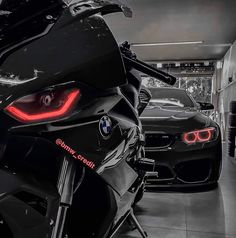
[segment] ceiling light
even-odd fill
[[[175,65],[176,67],[180,67],[180,63],[178,62],[176,62]]]
[[[162,63],[158,63],[156,64],[157,68],[162,68]]]
[[[228,47],[232,46],[232,43],[223,43],[221,44],[205,44],[202,46],[207,47]]]
[[[222,69],[223,65],[222,61],[217,61],[216,68],[218,69]]]
[[[164,42],[148,43],[131,43],[131,46],[138,47],[153,46],[161,46],[176,45],[190,45],[203,44],[203,41],[183,41],[179,42]]]

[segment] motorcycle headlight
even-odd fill
[[[192,132],[187,132],[183,134],[183,141],[187,144],[189,144],[202,143],[211,141],[217,138],[216,128],[212,127],[208,128],[205,128],[200,130],[190,131]]]
[[[51,89],[41,92],[25,96],[15,101],[4,110],[10,115],[16,119],[25,123],[36,122],[58,119],[68,116],[75,106],[78,101],[80,97],[80,90],[76,88],[71,89]]]

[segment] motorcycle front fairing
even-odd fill
[[[105,237],[111,227],[110,221],[114,219],[114,224],[125,214],[127,205],[126,200],[131,202],[136,190],[129,191],[137,178],[137,172],[130,166],[129,162],[137,153],[138,116],[136,112],[116,87],[126,83],[126,77],[120,52],[116,42],[109,29],[100,15],[90,15],[88,11],[84,11],[81,18],[81,1],[73,1],[67,4],[63,1],[51,1],[42,7],[39,2],[36,8],[29,7],[26,3],[34,5],[37,1],[23,1],[19,10],[16,6],[12,12],[7,8],[1,9],[5,24],[1,25],[0,58],[0,128],[1,132],[0,145],[1,160],[0,181],[0,216],[1,220],[0,231],[6,238],[51,237],[55,228],[61,199],[58,189],[58,178],[62,171],[62,166],[65,160],[73,160],[77,168],[74,186],[76,187],[73,203],[73,211],[67,225],[73,233],[77,227],[82,237],[92,236],[97,237]],[[26,117],[22,120],[7,109],[23,98],[29,99],[28,95],[35,95],[39,92],[53,92],[58,89],[69,90],[79,89],[80,96],[73,109],[66,117],[55,118],[48,120],[29,121],[31,117]],[[100,126],[100,121],[104,116],[108,116],[112,124],[112,133],[108,136],[101,135]],[[86,181],[79,187],[82,178]]]

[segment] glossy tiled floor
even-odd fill
[[[230,238],[236,238],[236,163],[232,163],[232,161],[225,156],[224,157],[223,170],[218,189],[206,192],[184,193],[146,193],[144,198],[140,203],[136,210],[137,218],[148,233],[148,238]],[[137,231],[128,232],[124,227],[120,235],[117,236],[120,238],[131,238],[140,237]]]

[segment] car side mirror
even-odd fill
[[[199,109],[202,110],[213,110],[214,109],[214,105],[210,103],[198,102],[199,106]]]
[[[146,88],[142,87],[139,94],[139,99],[138,112],[140,116],[142,113],[149,103],[149,102],[152,97],[152,95],[150,91]]]

